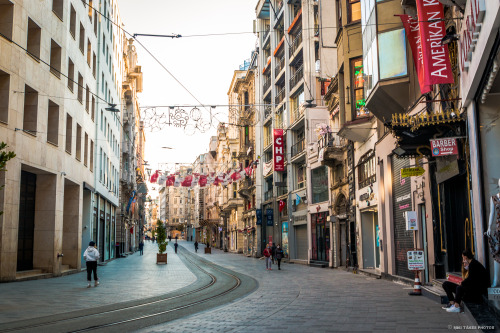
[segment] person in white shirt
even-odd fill
[[[86,260],[87,274],[87,288],[91,288],[91,279],[92,271],[94,278],[95,286],[96,288],[99,284],[99,280],[97,276],[97,262],[100,257],[99,251],[96,249],[96,245],[94,241],[90,241],[89,246],[85,251],[84,254],[84,259]]]

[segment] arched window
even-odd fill
[[[358,180],[359,188],[363,188],[374,183],[376,179],[375,154],[373,150],[371,150],[361,157],[358,164]]]

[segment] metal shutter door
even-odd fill
[[[297,259],[301,259],[306,260],[308,259],[308,244],[307,229],[307,225],[301,225],[303,226],[299,226],[295,227],[296,246],[297,248]]]

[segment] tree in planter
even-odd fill
[[[158,245],[159,254],[163,254],[166,250],[168,243],[166,240],[166,231],[165,227],[161,221],[162,220],[158,220],[155,234],[157,243]]]
[[[0,142],[0,172],[4,172],[8,170],[6,170],[6,165],[8,161],[16,156],[15,152],[9,151],[3,151],[7,146],[8,145],[4,142]],[[0,190],[2,190],[4,186],[0,186]],[[0,215],[2,215],[4,211],[0,211]]]

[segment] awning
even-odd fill
[[[260,3],[259,4],[257,8],[258,18],[261,19],[269,19],[270,15],[270,0],[265,0]],[[259,7],[260,5],[260,9]]]
[[[369,134],[372,129],[374,129],[371,122],[374,117],[370,115],[369,117],[365,117],[357,119],[352,121],[346,122],[339,132],[338,131],[338,136],[343,137],[349,140],[359,142],[363,142],[367,139]]]

